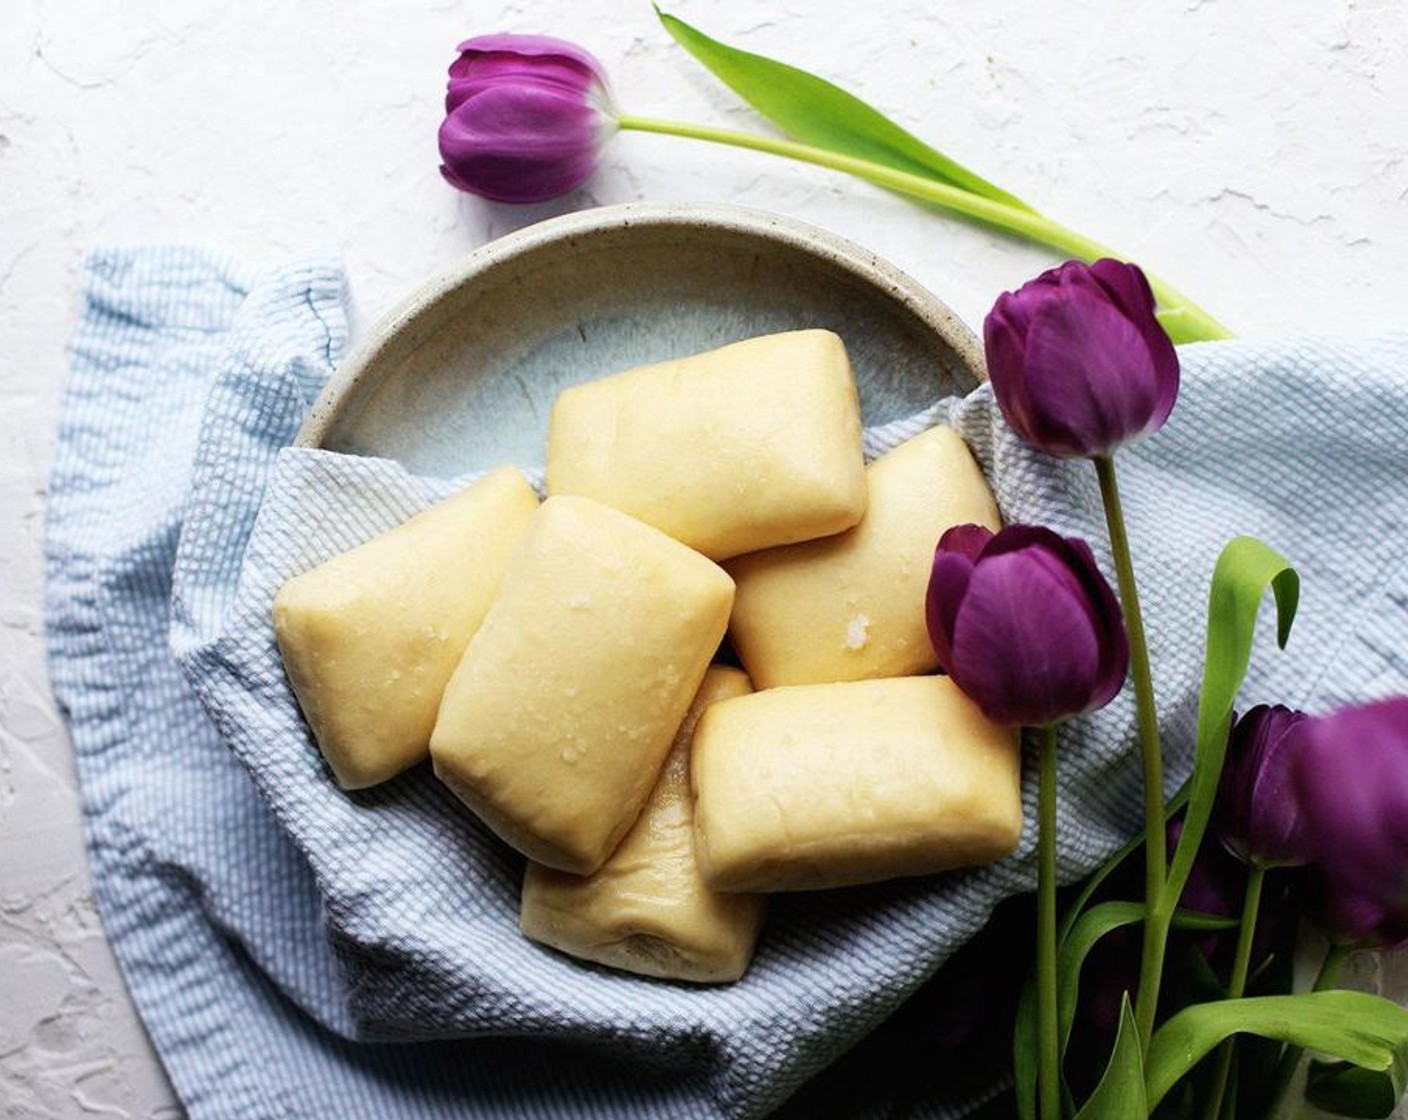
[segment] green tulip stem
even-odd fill
[[[1239,933],[1227,995],[1228,999],[1238,999],[1244,996],[1265,873],[1264,869],[1255,866],[1250,869],[1247,881]],[[1235,1049],[1234,1041],[1229,1040],[1220,1047],[1214,1078],[1204,1112],[1204,1120],[1219,1120],[1230,1076]]]
[[[1288,1045],[1281,1055],[1275,1070],[1266,1115],[1273,1118],[1279,1116],[1283,1108],[1284,1100],[1303,1055],[1303,1047]],[[1311,990],[1315,992],[1321,992],[1333,989],[1344,964],[1355,950],[1349,947],[1332,943],[1325,956]]]
[[[1038,1027],[1039,1048],[1038,1087],[1040,1120],[1061,1120],[1060,1068],[1057,1002],[1056,885],[1056,724],[1039,728],[1040,770],[1038,804],[1038,914],[1037,949]]]
[[[1146,912],[1140,976],[1135,1015],[1143,1046],[1149,1045],[1157,1002],[1171,914],[1157,905],[1164,889],[1167,866],[1163,779],[1158,720],[1146,639],[1113,457],[1106,455],[1093,458],[1101,492],[1130,649],[1130,670],[1134,688],[1137,726],[1144,775]]]
[[[974,221],[1030,240],[1087,262],[1108,256],[1126,260],[1121,254],[1040,214],[996,200],[927,177],[901,171],[849,155],[770,136],[620,113],[615,119],[618,129],[697,139],[777,155],[847,173],[887,189],[927,202]],[[1165,281],[1146,273],[1160,308],[1159,318],[1175,343],[1231,337],[1230,332],[1211,315]]]
[[[1327,952],[1312,988],[1315,993],[1331,990],[1335,987],[1342,967],[1355,950],[1349,947],[1337,944],[1331,946]]]

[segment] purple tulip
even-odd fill
[[[1398,943],[1408,937],[1408,695],[1344,708],[1327,716],[1305,720],[1294,729],[1295,751],[1291,766],[1291,781],[1301,808],[1306,849],[1324,879],[1325,916],[1333,932],[1343,940],[1367,943]]]
[[[991,719],[1004,724],[1042,726],[1105,705],[1118,693],[1127,672],[1129,649],[1119,604],[1085,543],[1038,527],[1012,525],[995,535],[976,525],[963,525],[947,530],[936,549],[926,600],[928,630],[939,664]]]
[[[1073,260],[1000,297],[983,323],[987,366],[996,400],[1006,421],[1024,440],[1059,458],[1106,456],[1120,445],[1161,428],[1172,410],[1179,388],[1179,361],[1172,343],[1155,316],[1154,296],[1138,266],[1104,258],[1089,266]]]
[[[594,171],[601,148],[614,129],[614,116],[603,70],[592,56],[573,44],[543,36],[501,34],[476,37],[459,45],[460,56],[451,66],[446,102],[447,115],[438,132],[443,176],[455,187],[492,200],[515,203],[539,202],[566,194],[581,184]]]
[[[1307,861],[1299,808],[1289,776],[1297,739],[1290,731],[1309,717],[1283,706],[1258,705],[1239,718],[1232,730],[1218,794],[1216,813],[1218,835],[1224,846],[1241,860],[1262,868],[1302,865]]]

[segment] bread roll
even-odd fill
[[[560,495],[543,503],[511,559],[499,594],[446,689],[430,747],[437,775],[504,840],[540,864],[578,874],[590,874],[602,864],[637,817],[724,631],[733,596],[733,583],[719,566],[647,525],[590,499]]]
[[[275,632],[289,679],[318,744],[339,785],[351,790],[383,782],[425,757],[444,688],[498,588],[508,556],[540,503],[523,475],[506,466],[489,473],[472,486],[381,535],[287,582],[276,596],[273,613]]]
[[[743,555],[726,565],[738,587],[729,631],[739,656],[758,688],[900,676],[929,672],[938,668],[925,626],[925,595],[935,544],[946,529],[969,521],[997,531],[1001,520],[987,483],[963,440],[951,428],[939,427],[920,434],[872,462],[867,469],[868,505],[860,524],[834,537]]]
[[[646,366],[565,390],[555,402],[548,434],[547,492],[589,496],[639,518],[714,559],[841,532],[860,520],[866,501],[859,407],[853,374],[841,339],[827,330],[803,330],[750,339],[693,357]]]
[[[990,862],[1012,852],[1021,834],[1020,761],[1017,731],[992,723],[945,677],[911,677],[779,688],[717,703],[706,710],[696,731],[692,766],[696,799],[695,832],[697,859],[706,884],[720,891],[785,891],[837,887]]]
[[[747,676],[737,668],[710,667],[672,747],[658,781],[638,819],[606,863],[592,875],[583,878],[529,863],[524,879],[520,923],[525,936],[582,959],[649,976],[704,983],[737,981],[751,961],[765,902],[758,895],[714,893],[704,884],[695,861],[688,756],[699,715],[713,702],[751,692]]]

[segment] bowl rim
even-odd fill
[[[785,215],[730,204],[629,202],[581,210],[540,221],[491,241],[431,274],[378,319],[338,365],[316,398],[293,441],[296,447],[321,448],[365,383],[379,381],[388,371],[377,372],[377,363],[417,319],[433,314],[438,304],[465,285],[509,263],[559,243],[610,230],[626,229],[709,228],[758,237],[806,253],[889,295],[949,346],[958,362],[977,384],[986,378],[982,345],[972,330],[949,306],[898,267],[840,235]]]

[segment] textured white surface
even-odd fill
[[[177,1112],[116,975],[88,891],[69,747],[47,691],[40,621],[43,488],[69,336],[78,314],[81,252],[96,240],[201,242],[268,259],[308,245],[334,247],[348,262],[360,322],[375,316],[429,271],[507,230],[573,207],[637,199],[724,201],[785,212],[852,237],[913,273],[976,326],[994,296],[1051,263],[1047,253],[947,220],[825,171],[664,137],[621,136],[584,192],[557,203],[519,210],[458,196],[439,180],[434,142],[445,68],[460,37],[492,30],[551,32],[584,43],[608,66],[620,103],[638,113],[757,129],[755,118],[675,47],[642,2],[546,0],[537,4],[188,2],[110,4],[10,0],[0,41],[0,403],[0,751],[0,1115],[37,1118],[166,1116]],[[725,40],[793,61],[845,84],[960,160],[1080,230],[1121,248],[1183,287],[1240,332],[1367,331],[1404,324],[1399,270],[1408,260],[1408,139],[1400,120],[1408,95],[1408,8],[1394,0],[1146,0],[1130,4],[875,0],[865,4],[679,0],[677,13]]]

